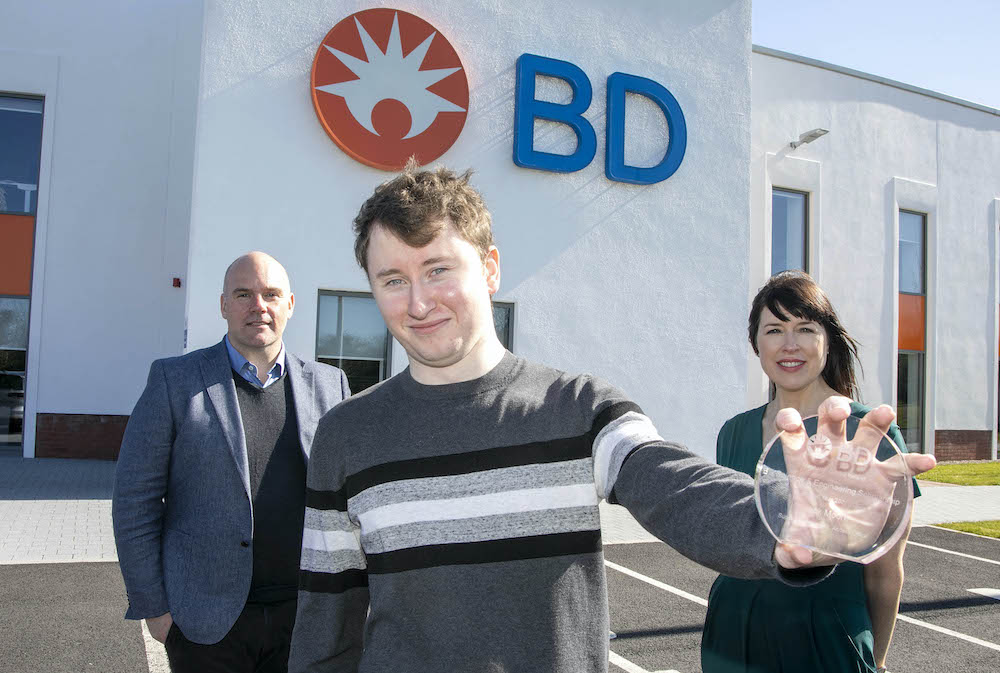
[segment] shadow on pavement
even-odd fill
[[[44,458],[26,459],[19,456],[0,455],[0,500],[66,500],[111,499],[116,463],[111,461]]]

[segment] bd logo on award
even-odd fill
[[[314,58],[311,77],[312,98],[318,118],[327,133],[344,152],[358,161],[383,170],[399,170],[413,155],[421,165],[432,162],[446,152],[459,137],[467,117],[469,89],[465,70],[454,48],[436,28],[421,18],[400,10],[381,8],[357,12],[337,23],[324,38]]]

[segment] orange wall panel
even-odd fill
[[[925,351],[925,296],[921,295],[899,294],[899,337],[898,346],[899,350],[920,351]]]
[[[13,295],[26,296],[30,294],[32,260],[33,256],[34,216],[22,215],[0,214],[0,295]]]

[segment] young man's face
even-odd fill
[[[491,247],[484,261],[473,245],[461,237],[449,222],[429,244],[421,248],[412,247],[376,223],[371,235],[367,254],[369,277],[375,299],[384,320],[393,336],[402,344],[411,361],[411,368],[427,368],[439,370],[458,365],[496,338],[492,318],[491,296],[498,290],[500,274],[497,248]]]

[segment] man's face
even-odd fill
[[[224,291],[221,297],[221,314],[228,324],[228,338],[236,349],[266,350],[273,346],[279,347],[288,318],[293,314],[294,296],[290,290],[287,274],[279,263],[266,255],[252,253],[237,261],[227,274]]]
[[[372,231],[368,252],[369,277],[375,299],[384,320],[393,336],[402,344],[411,361],[411,367],[446,368],[460,363],[478,348],[483,348],[495,335],[492,317],[491,297],[499,287],[499,256],[496,248],[492,246],[484,261],[473,245],[461,237],[449,222],[430,243],[420,248],[411,247],[377,223]]]

